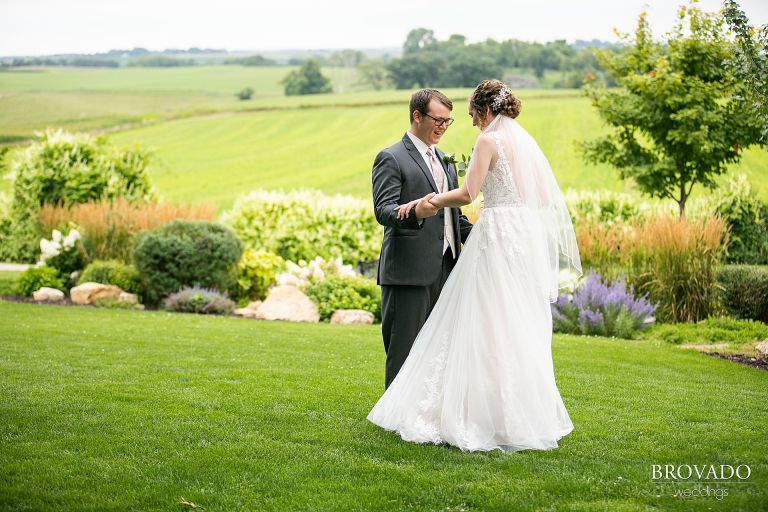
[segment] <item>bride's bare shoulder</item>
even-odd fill
[[[476,141],[475,145],[478,151],[493,151],[495,146],[495,139],[492,133],[481,133],[478,137]]]

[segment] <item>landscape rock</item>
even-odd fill
[[[768,339],[764,340],[755,347],[756,359],[763,362],[768,362]]]
[[[73,303],[81,305],[94,305],[98,299],[108,299],[117,300],[123,292],[119,287],[112,285],[108,285],[92,282],[86,282],[70,290],[70,297]]]
[[[293,286],[287,285],[275,287],[271,290],[267,298],[258,308],[256,318],[266,320],[280,320],[298,322],[306,322],[317,323],[320,319],[318,308],[302,291]]]
[[[246,318],[258,318],[258,311],[263,302],[259,301],[254,301],[247,305],[246,307],[237,309],[233,312],[236,316],[240,316]]]
[[[333,313],[330,322],[331,324],[348,325],[366,325],[373,324],[374,320],[374,315],[368,311],[357,309],[350,310],[338,310]]]
[[[135,305],[139,303],[137,295],[126,292],[121,292],[118,298],[118,301],[121,302],[133,304]]]
[[[64,300],[65,296],[64,292],[60,290],[48,287],[42,287],[33,293],[33,300],[40,302],[59,302]]]

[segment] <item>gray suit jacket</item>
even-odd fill
[[[415,208],[407,219],[398,220],[394,210],[396,206],[438,191],[432,175],[421,155],[406,133],[401,141],[383,150],[376,156],[372,172],[373,200],[376,219],[385,229],[379,264],[377,282],[381,285],[399,285],[426,286],[435,282],[440,275],[444,241],[444,210],[420,223],[415,217]],[[450,208],[455,240],[465,242],[473,226],[458,208]],[[443,161],[444,153],[437,148],[437,154],[448,178],[449,189],[458,188],[458,179],[454,164],[447,165]],[[457,242],[457,255],[461,248]]]

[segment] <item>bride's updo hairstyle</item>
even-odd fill
[[[522,106],[520,99],[515,96],[507,85],[496,79],[482,81],[474,91],[470,99],[471,106],[477,111],[481,118],[483,117],[487,107],[490,107],[491,111],[494,115],[504,115],[515,119],[520,113]]]

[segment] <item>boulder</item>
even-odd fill
[[[302,291],[293,286],[287,285],[273,287],[267,298],[258,308],[256,318],[266,320],[280,320],[298,322],[308,322],[317,323],[320,319],[318,308]]]
[[[756,360],[764,362],[768,362],[768,339],[761,341],[755,348]]]
[[[46,287],[42,287],[33,293],[33,300],[40,302],[59,302],[64,300],[65,296],[64,292],[60,290],[52,288]]]
[[[368,311],[357,309],[351,310],[338,310],[333,313],[330,322],[331,324],[348,325],[360,325],[373,324],[374,320],[374,315]]]
[[[245,308],[236,309],[233,313],[237,316],[248,318],[258,318],[258,312],[259,308],[263,303],[260,301],[255,301],[248,304]]]
[[[123,292],[119,287],[112,285],[108,285],[92,282],[86,282],[70,290],[70,296],[73,303],[81,305],[94,305],[98,299],[107,299],[118,300]]]
[[[118,298],[118,301],[121,302],[128,303],[136,305],[139,303],[137,295],[126,292],[121,292]]]

